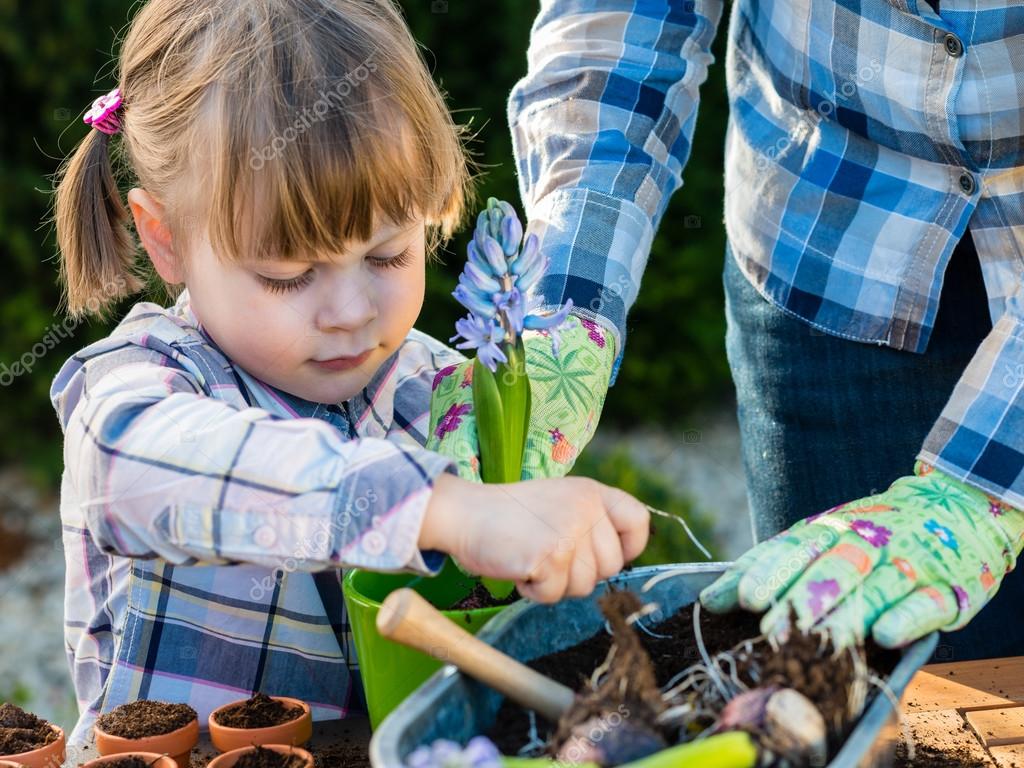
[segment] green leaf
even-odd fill
[[[504,419],[502,403],[495,376],[477,357],[473,364],[472,394],[475,407],[481,466],[481,476],[484,482],[502,482],[503,468],[505,464]],[[500,376],[500,365],[497,372]]]

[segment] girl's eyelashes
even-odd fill
[[[256,277],[270,293],[279,293],[299,289],[310,283],[315,277],[315,271],[311,269],[297,277],[284,280],[269,278],[256,272]],[[383,257],[368,257],[368,261],[375,266],[385,269],[397,269],[409,265],[414,258],[413,247],[411,246],[397,256]]]
[[[413,247],[410,246],[397,256],[380,258],[369,258],[368,260],[375,265],[387,269],[397,269],[409,265],[413,259]]]
[[[311,269],[306,272],[296,277],[285,280],[272,279],[258,273],[256,273],[257,279],[263,284],[266,289],[272,293],[279,293],[298,289],[306,285],[313,280],[315,272]]]

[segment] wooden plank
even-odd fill
[[[974,733],[967,725],[962,715],[954,709],[938,711],[919,712],[905,715],[905,731],[914,744],[916,754],[913,765],[928,766],[932,760],[947,759],[955,759],[965,766],[976,766],[990,768],[995,765]]]
[[[1000,768],[1024,768],[1024,744],[1018,744],[1014,745],[1000,746],[991,747],[989,751],[999,767]]]
[[[927,665],[916,674],[904,694],[901,705],[904,712],[910,713],[952,709],[973,709],[981,707],[993,707],[1016,703],[1024,703],[1024,657],[1003,658]]]
[[[969,711],[965,713],[966,719],[983,743],[988,747],[1003,745],[1024,744],[1024,706],[1019,706]]]

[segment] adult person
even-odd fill
[[[1013,569],[1024,539],[1024,296],[1021,292],[1024,158],[1024,58],[1014,54],[1024,33],[1024,8],[1013,2],[893,0],[851,4],[825,0],[738,0],[730,10],[726,61],[729,104],[725,170],[727,352],[736,388],[745,467],[757,545],[701,596],[707,608],[765,610],[764,629],[783,634],[790,603],[801,627],[824,624],[842,643],[871,632],[884,645],[899,646],[936,629],[945,629],[939,658],[958,660],[1018,654],[1024,649],[1024,577]],[[553,306],[572,298],[577,311],[615,332],[616,357],[610,384],[623,359],[627,312],[636,298],[652,240],[689,157],[699,98],[724,4],[713,0],[544,0],[530,36],[528,72],[510,94],[508,112],[526,214],[552,267],[539,288]]]

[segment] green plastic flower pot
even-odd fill
[[[376,628],[376,617],[382,601],[395,589],[409,586],[438,608],[448,606],[468,595],[477,584],[477,580],[462,573],[449,557],[436,577],[423,577],[410,574],[388,574],[356,569],[349,571],[343,580],[343,592],[367,701],[371,725],[374,729],[394,708],[442,666],[441,662],[425,654],[381,637]],[[459,626],[474,634],[508,605],[488,608],[441,612]]]

